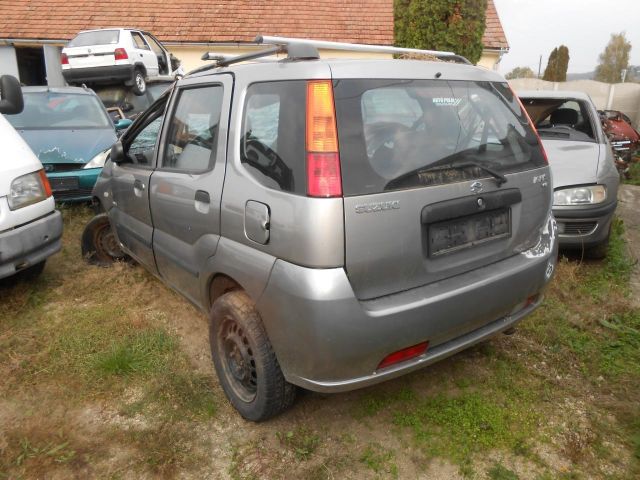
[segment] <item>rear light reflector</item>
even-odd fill
[[[337,153],[307,153],[307,165],[308,195],[314,197],[338,197],[342,195],[342,190],[339,157]]]
[[[425,353],[428,347],[428,342],[425,342],[400,350],[389,355],[384,358],[379,364],[377,370],[382,369],[401,362],[417,357]]]
[[[61,62],[61,65],[69,65],[69,61],[68,57],[66,53],[62,53],[60,58]]]
[[[116,60],[127,60],[128,56],[126,50],[123,48],[116,48],[114,52],[115,61]]]
[[[315,80],[307,82],[306,127],[307,175],[307,195],[314,197],[342,197],[342,186],[335,110],[333,94],[333,86],[331,80]]]
[[[52,191],[49,180],[48,179],[45,173],[44,169],[43,169],[39,171],[39,175],[43,185],[47,199],[48,198],[52,196]]]

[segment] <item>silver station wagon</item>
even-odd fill
[[[502,77],[445,52],[429,52],[432,60],[320,60],[315,42],[265,37],[266,50],[237,58],[209,57],[212,63],[186,76],[137,119],[114,147],[93,193],[105,211],[90,222],[83,237],[83,250],[88,260],[103,264],[127,254],[209,315],[211,353],[224,393],[243,417],[257,422],[274,416],[293,404],[297,386],[320,392],[340,392],[375,384],[424,367],[512,327],[541,303],[541,292],[553,274],[557,254],[556,225],[551,212],[552,194],[549,167],[539,140],[521,104]],[[254,59],[276,53],[287,57],[271,61]],[[333,48],[366,48],[333,44]]]

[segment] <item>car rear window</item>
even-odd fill
[[[16,129],[73,129],[112,128],[114,127],[99,99],[95,95],[45,92],[24,92],[24,110],[19,114],[6,117]]]
[[[334,87],[344,195],[358,195],[447,183],[488,176],[480,166],[487,167],[504,174],[546,165],[539,142],[517,100],[507,84],[490,82],[419,80],[346,79],[334,81]]]
[[[80,33],[68,43],[67,47],[82,47],[94,45],[101,45],[118,44],[120,30],[101,30],[99,31],[93,31]]]

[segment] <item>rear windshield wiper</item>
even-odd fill
[[[470,167],[476,167],[488,173],[495,178],[498,187],[507,182],[507,178],[503,175],[497,172],[491,168],[483,165],[475,161],[466,159],[460,159],[457,161],[452,161],[448,163],[441,163],[425,167],[421,167],[406,173],[388,182],[385,186],[385,190],[397,188],[401,186],[408,179],[414,176],[436,171],[459,170]]]
[[[488,173],[495,178],[497,183],[498,187],[507,182],[507,178],[503,175],[496,171],[491,168],[471,160],[467,160],[463,162],[456,162],[451,164],[450,167],[458,169],[467,167],[472,166],[476,167]]]

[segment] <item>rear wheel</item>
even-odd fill
[[[221,296],[213,304],[210,316],[210,344],[213,362],[223,390],[232,404],[245,419],[257,422],[270,418],[289,408],[295,400],[296,387],[285,380],[260,318],[250,298],[243,291],[232,291]]]
[[[121,249],[117,240],[112,231],[108,216],[105,212],[94,217],[86,226],[81,239],[82,256],[89,263],[100,266],[110,266],[114,261],[123,260],[127,257]]]
[[[132,90],[135,95],[139,96],[143,95],[146,91],[146,82],[144,74],[141,69],[137,68],[134,72]]]

